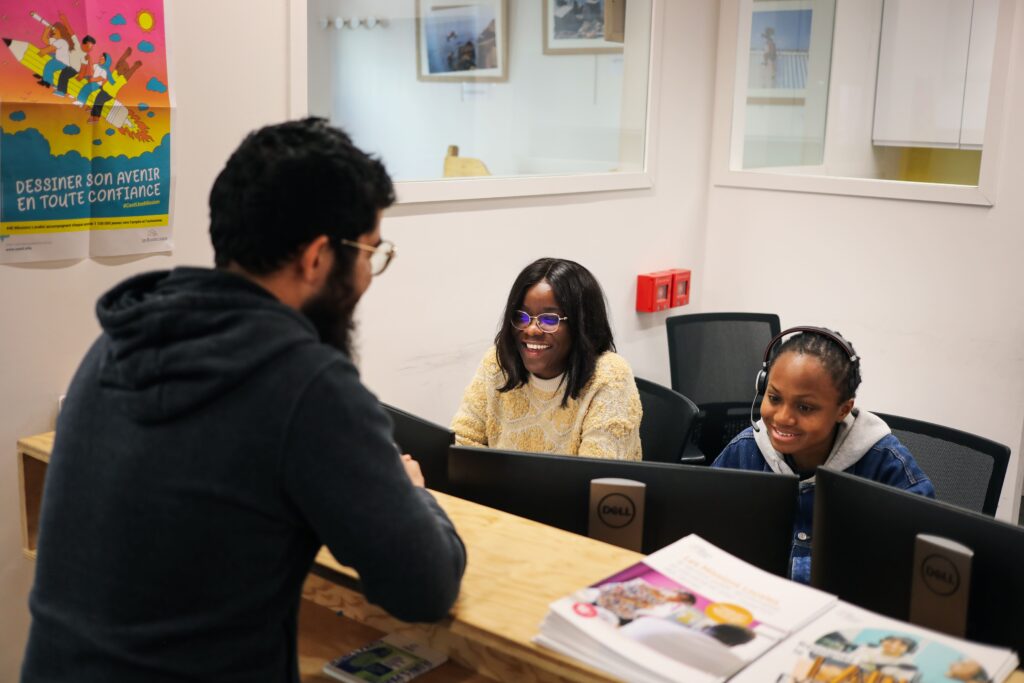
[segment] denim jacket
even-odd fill
[[[854,408],[841,425],[831,452],[825,462],[827,466],[904,490],[934,498],[935,493],[931,482],[919,467],[910,453],[891,432],[882,420],[873,414]],[[760,431],[755,433],[750,427],[736,436],[723,450],[711,466],[716,467],[794,474],[780,454],[772,448],[763,423],[759,422]],[[815,484],[813,476],[800,482],[798,506],[794,523],[789,575],[791,579],[804,583],[810,583],[812,526]]]

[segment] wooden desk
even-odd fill
[[[450,666],[425,680],[481,681],[485,678],[513,681],[603,681],[614,680],[573,660],[533,645],[530,640],[535,634],[550,602],[615,572],[643,558],[638,554],[439,493],[434,494],[456,523],[468,549],[469,562],[454,616],[438,625],[406,624],[369,604],[358,590],[354,572],[338,564],[327,550],[322,550],[304,588],[304,597],[335,612],[341,610],[350,619],[340,620],[331,612],[304,605],[299,644],[303,650],[303,680],[321,680],[316,673],[325,661],[380,637],[381,632],[408,631],[466,668]],[[44,479],[55,435],[51,432],[19,440],[17,454],[19,466],[23,540],[26,555],[34,559]]]
[[[424,682],[479,683],[487,679],[544,683],[558,681],[611,681],[616,680],[575,660],[536,646],[531,642],[550,602],[610,575],[642,559],[642,555],[439,493],[433,494],[454,521],[467,547],[468,565],[459,598],[450,618],[436,625],[402,623],[366,601],[357,588],[354,571],[337,563],[326,549],[322,549],[304,587],[303,597],[311,602],[302,604],[299,638],[300,661],[304,681],[327,681],[319,672],[323,662],[380,637],[382,632],[404,631],[448,655],[453,662],[423,677]],[[43,480],[53,443],[53,432],[18,440],[18,455],[26,554],[33,558]],[[1024,683],[1024,672],[1018,671],[1008,678],[1009,683]],[[343,611],[346,618],[337,618],[336,611]]]
[[[354,620],[386,632],[403,631],[445,653],[463,667],[500,681],[608,681],[617,680],[573,660],[531,643],[551,602],[642,560],[642,555],[440,493],[433,494],[454,522],[467,547],[468,564],[458,601],[449,620],[436,625],[410,624],[392,618],[379,608],[368,604],[356,587],[352,570],[338,564],[325,548],[319,553],[313,574],[306,582],[303,597],[316,603],[342,612]]]
[[[351,619],[386,632],[402,631],[449,655],[449,659],[470,670],[499,681],[618,681],[609,675],[533,644],[530,639],[537,633],[549,603],[640,561],[643,555],[563,531],[444,494],[433,493],[454,522],[467,547],[468,563],[460,595],[450,619],[436,625],[410,624],[396,620],[377,607],[369,605],[358,590],[354,571],[339,564],[326,549],[322,549],[304,589],[303,598],[345,613]],[[1018,670],[1007,679],[1007,683],[1024,683],[1024,672]]]

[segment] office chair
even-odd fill
[[[755,378],[759,370],[764,349],[781,328],[778,315],[754,313],[708,313],[674,316],[666,320],[672,389],[690,398],[700,408],[694,440],[710,462],[735,435],[749,425]]]
[[[885,414],[875,413],[889,425],[893,433],[908,449],[934,486],[938,500],[991,516],[995,516],[1011,450],[1003,445],[979,436],[947,427],[913,419]]]
[[[693,464],[706,464],[705,456],[695,448],[690,448],[692,429],[699,411],[697,407],[690,399],[671,389],[645,379],[635,378],[643,410],[643,415],[640,427],[640,436],[644,461]]]

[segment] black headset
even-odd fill
[[[767,387],[768,373],[772,350],[784,337],[799,332],[814,334],[830,339],[840,346],[848,356],[851,364],[858,364],[860,359],[849,342],[836,333],[826,328],[809,326],[798,326],[784,330],[771,339],[764,352],[762,365],[755,379],[755,395],[751,405],[750,414],[750,422],[755,432],[760,430],[754,418],[754,412],[758,397],[764,394]]]

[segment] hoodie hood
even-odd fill
[[[223,271],[197,268],[181,268],[137,275],[119,284],[99,299],[96,311],[103,333],[99,374],[101,385],[124,413],[141,422],[159,422],[173,419],[221,396],[269,361],[298,345],[320,342],[314,326],[299,312],[281,303],[268,291],[244,277]]]
[[[890,428],[882,419],[871,413],[854,407],[839,425],[834,444],[823,466],[842,471],[854,465],[882,438],[891,432]],[[774,449],[762,420],[758,420],[757,425],[759,429],[754,431],[755,442],[772,471],[783,474],[796,474],[788,465],[780,453]],[[801,482],[801,486],[814,483],[814,476]]]

